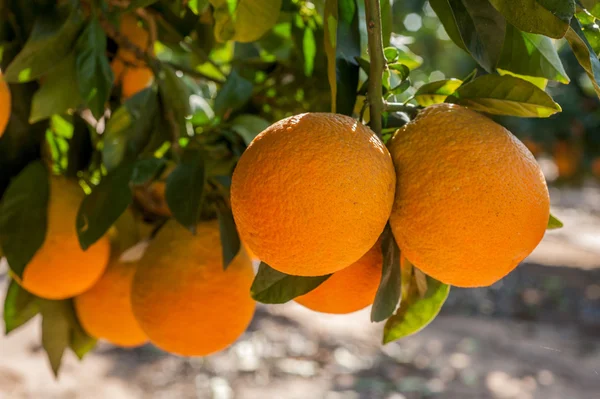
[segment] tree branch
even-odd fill
[[[370,127],[380,138],[382,131],[382,114],[384,107],[382,85],[382,77],[385,66],[385,60],[383,48],[380,0],[365,0],[366,19],[368,36],[368,50],[370,57],[370,70],[369,74],[368,99],[370,107]]]
[[[413,104],[403,103],[387,102],[387,100],[384,104],[384,110],[391,112],[403,112],[410,116],[408,117],[414,118],[418,112],[419,108]]]

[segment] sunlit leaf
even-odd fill
[[[443,103],[448,96],[452,94],[464,83],[458,79],[448,79],[429,83],[428,83],[420,87],[415,93],[414,98],[420,105],[425,107],[434,104]]]
[[[561,111],[560,106],[546,93],[530,82],[507,75],[503,76],[497,75],[484,75],[458,88],[454,94],[448,97],[446,101],[463,105],[478,111],[499,115],[508,115],[526,117],[547,117]]]
[[[539,34],[554,38],[560,38],[564,36],[569,26],[569,24],[575,12],[575,0],[489,0],[512,25],[525,32]]]
[[[548,223],[547,228],[548,230],[559,229],[563,227],[564,226],[563,222],[551,214],[550,214]]]
[[[30,293],[20,286],[15,280],[11,280],[7,289],[4,304],[4,312],[5,334],[8,334],[26,323],[37,314],[39,313],[39,306],[36,300],[36,296]]]

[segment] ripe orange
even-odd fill
[[[381,278],[383,258],[380,239],[366,254],[353,264],[335,273],[318,287],[310,292],[295,299],[296,302],[312,310],[319,312],[337,314],[346,314],[360,310],[372,304],[374,300]]]
[[[558,170],[558,176],[562,178],[569,178],[574,176],[578,170],[581,156],[580,151],[570,142],[566,140],[560,140],[555,143],[553,150],[553,158]]]
[[[103,237],[85,251],[81,250],[76,231],[76,216],[81,202],[84,196],[84,192],[78,184],[63,177],[51,176],[50,181],[50,190],[47,220],[47,229],[45,241],[25,268],[21,279],[16,279],[25,289],[38,296],[49,299],[65,299],[79,294],[85,291],[95,284],[104,272],[109,258],[110,246],[108,238]]]
[[[159,231],[140,261],[134,277],[132,289],[132,306],[134,314],[142,329],[154,344],[167,351],[186,356],[204,356],[223,349],[230,345],[245,331],[254,313],[255,303],[250,296],[250,288],[254,276],[251,261],[242,250],[224,272],[222,265],[221,246],[218,221],[200,222],[195,236],[171,218]]]
[[[1,71],[0,74],[0,137],[2,136],[5,130],[9,120],[11,112],[11,95],[9,87],[7,83],[3,78]]]
[[[549,196],[544,177],[535,159],[525,146],[507,130],[481,114],[456,105],[441,104],[426,108],[416,119],[397,131],[390,142],[390,151],[394,160],[398,182],[395,201],[390,222],[397,242],[407,259],[425,273],[445,283],[463,287],[489,286],[513,270],[538,244],[543,237],[549,218]]]
[[[122,95],[126,99],[132,96],[147,87],[152,83],[154,76],[151,69],[143,65],[143,61],[139,60],[136,56],[136,54],[125,47],[121,47],[117,52],[116,56],[111,63],[112,68],[116,83],[121,83]],[[151,45],[148,32],[139,24],[136,17],[130,14],[126,14],[121,18],[120,29],[120,34],[127,38],[133,45],[145,51],[148,50]]]
[[[74,298],[74,302],[78,317],[84,329],[92,336],[99,339],[104,339],[116,345],[127,347],[143,345],[148,339],[134,317],[131,305],[131,286],[137,263],[123,263],[118,261],[118,256],[114,256],[105,272],[98,282],[91,289]]]
[[[292,275],[313,276],[329,274],[342,269],[356,261],[374,245],[388,220],[394,197],[395,175],[390,155],[386,148],[369,128],[347,116],[325,113],[306,113],[284,119],[272,125],[255,138],[241,157],[234,171],[231,190],[231,200],[234,217],[242,240],[256,256],[277,270]]]

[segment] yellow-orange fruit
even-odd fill
[[[569,178],[575,175],[579,166],[581,155],[580,151],[571,143],[565,140],[559,140],[555,145],[553,149],[553,158],[558,170],[558,176],[562,178]]]
[[[122,16],[119,27],[119,33],[129,40],[135,46],[145,51],[148,50],[150,46],[149,35],[148,31],[139,24],[137,18],[132,14],[126,14]],[[135,64],[139,64],[140,62],[134,53],[125,48],[120,48],[117,52],[117,57],[129,63]]]
[[[111,343],[119,346],[128,347],[143,345],[148,339],[134,317],[131,305],[131,287],[137,264],[119,262],[118,257],[114,257],[109,264],[108,268],[98,282],[89,290],[74,298],[74,302],[78,317],[84,329],[93,337],[106,340]]]
[[[3,135],[9,120],[11,112],[11,96],[9,87],[7,83],[3,78],[1,71],[0,73],[0,137]]]
[[[381,278],[383,260],[380,240],[362,257],[348,267],[336,272],[329,278],[315,289],[306,294],[296,298],[296,302],[312,310],[319,312],[337,314],[346,314],[360,310],[372,304],[374,300]]]
[[[223,349],[231,344],[245,331],[253,316],[255,303],[250,296],[250,287],[254,276],[251,262],[244,250],[240,252],[224,272],[222,265],[221,244],[217,221],[202,222],[197,227],[197,232],[195,236],[175,221],[171,220],[166,223],[153,240],[139,263],[132,285],[132,306],[134,314],[142,329],[155,345],[167,351],[186,356],[204,356]]]
[[[129,98],[151,85],[154,77],[152,71],[146,67],[127,67],[124,72],[121,80],[122,90],[122,95],[124,99]]]
[[[47,219],[47,230],[45,240],[32,259],[24,268],[22,279],[16,279],[25,289],[38,296],[49,299],[63,299],[75,296],[85,291],[95,284],[103,273],[108,263],[110,251],[110,245],[108,237],[103,237],[85,251],[81,249],[76,232],[76,217],[80,204],[84,197],[84,193],[80,186],[75,182],[62,177],[52,176],[50,180],[50,190]]]
[[[327,113],[306,113],[284,119],[272,125],[255,138],[241,157],[234,171],[231,192],[232,208],[241,239],[256,256],[277,270],[291,275],[312,276],[329,274],[345,268],[360,258],[375,244],[389,217],[394,197],[395,175],[390,155],[386,148],[370,129],[350,117]]]
[[[417,118],[396,132],[389,145],[396,169],[398,181],[394,206],[390,220],[394,235],[404,255],[413,264],[427,274],[441,281],[455,286],[472,287],[491,285],[513,270],[538,244],[543,237],[549,218],[549,196],[544,177],[535,159],[523,144],[506,129],[482,115],[457,105],[441,104],[426,108]]]

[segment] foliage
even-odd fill
[[[44,240],[48,191],[46,171],[76,177],[89,194],[79,208],[77,227],[81,247],[85,249],[105,234],[127,207],[133,207],[157,228],[165,219],[143,208],[134,193],[136,187],[158,180],[168,161],[177,165],[166,180],[166,200],[175,219],[193,232],[198,221],[219,216],[225,268],[241,247],[230,210],[229,189],[234,164],[253,138],[270,123],[297,113],[331,111],[354,116],[365,122],[382,118],[384,141],[421,108],[441,101],[462,104],[495,116],[546,118],[562,109],[551,97],[558,85],[577,80],[572,91],[587,87],[600,95],[600,34],[595,19],[600,16],[600,1],[431,0],[422,13],[424,1],[393,2],[382,0],[382,33],[369,31],[363,2],[358,0],[201,0],[197,1],[139,0],[6,0],[0,2],[0,67],[13,95],[11,119],[0,141],[0,243],[13,273],[19,276]],[[411,315],[426,307],[432,319],[445,299],[444,286],[427,277],[425,295],[414,295],[417,279],[400,271],[398,249],[390,236],[384,239],[384,273],[372,316],[378,322],[395,313],[386,324],[385,342],[418,330],[418,326],[403,327]],[[94,343],[78,326],[70,301],[35,300],[12,282],[8,290],[4,313],[7,333],[15,329],[40,310],[44,317],[43,343],[56,372],[64,349],[69,346],[81,357]],[[282,276],[263,264],[253,286],[253,298],[269,303],[285,302],[319,285],[325,278]],[[126,49],[155,76],[149,86],[128,99],[121,98],[119,83],[110,67],[119,49]],[[127,13],[134,15],[153,43],[147,51],[119,32],[119,20]],[[368,98],[368,82],[381,81],[384,104],[382,115],[372,114],[367,107],[380,99]],[[403,19],[409,13],[430,25],[407,33]],[[367,50],[367,38],[380,33],[385,47],[379,55]],[[371,74],[374,57],[383,57],[384,68],[376,76]],[[429,81],[438,64],[448,77]],[[461,51],[434,37],[445,34]],[[576,77],[585,72],[592,84],[583,85]],[[560,222],[552,218],[548,228],[560,227]],[[570,101],[558,101],[569,112]],[[583,124],[600,123],[597,111],[594,120]],[[445,30],[438,32],[438,17]],[[535,126],[550,126],[553,120]]]

